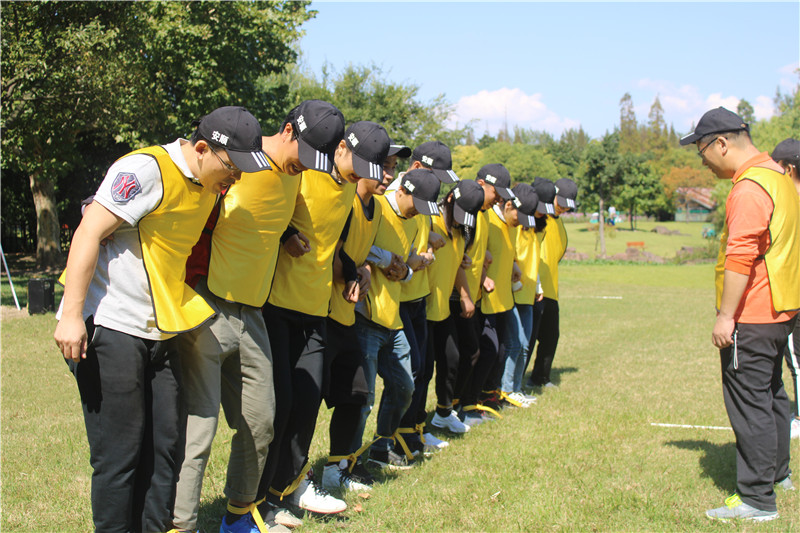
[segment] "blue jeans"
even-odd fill
[[[519,357],[523,352],[524,346],[522,337],[523,333],[523,329],[516,306],[508,311],[498,314],[498,320],[503,320],[505,324],[503,339],[503,343],[505,348],[505,361],[501,384],[501,390],[504,392],[513,392],[521,388],[521,379],[524,368],[524,357]],[[519,378],[516,377],[519,372]],[[520,367],[518,371],[517,366]]]
[[[401,418],[410,405],[414,388],[411,364],[410,347],[403,330],[391,330],[377,324],[356,313],[356,325],[359,342],[365,358],[365,372],[369,390],[365,404],[362,408],[360,421],[352,447],[353,452],[361,447],[364,430],[375,399],[375,387],[376,375],[380,375],[384,382],[384,389],[379,408],[376,432],[381,438],[372,446],[377,450],[390,450],[394,444],[390,438],[399,427]]]

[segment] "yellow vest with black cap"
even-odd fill
[[[231,187],[225,197],[217,224],[212,235],[208,282],[209,290],[218,297],[230,301],[257,307],[263,306],[271,287],[280,245],[280,238],[292,218],[301,180],[300,175],[293,176],[275,171],[276,165],[270,160],[273,169],[243,174],[241,179]]]
[[[482,299],[481,311],[485,314],[494,314],[504,312],[513,308],[514,302],[511,286],[511,280],[515,251],[510,228],[506,221],[500,218],[496,208],[492,208],[487,215],[489,221],[488,228],[488,249],[493,259],[487,270],[487,276],[494,281],[495,289],[490,292],[484,292]]]
[[[365,208],[360,197],[356,194],[353,201],[350,225],[346,239],[342,246],[343,250],[354,262],[356,266],[360,266],[365,262],[375,238],[382,215],[380,203],[373,199],[374,208],[372,218],[368,220]],[[345,288],[345,283],[334,280],[331,298],[331,309],[328,317],[343,325],[348,326],[355,324],[355,304],[350,302],[346,301],[342,293]],[[374,269],[370,279],[375,279]]]
[[[163,147],[155,146],[138,150],[127,155],[144,154],[154,157],[159,166],[163,186],[162,199],[153,211],[141,219],[137,224],[142,250],[142,257],[152,296],[156,325],[163,333],[177,333],[190,330],[200,325],[214,314],[212,308],[193,290],[185,282],[186,262],[217,199],[217,195],[188,179],[174,163]]]
[[[405,302],[414,301],[425,297],[430,293],[429,284],[429,267],[414,272],[412,279],[407,282],[402,284],[401,291],[401,302]],[[427,252],[430,232],[431,219],[440,217],[432,217],[428,215],[417,214],[414,218],[418,228],[417,235],[413,244],[417,254]]]
[[[328,315],[333,281],[333,256],[352,207],[357,185],[347,182],[339,183],[329,174],[313,170],[303,171],[300,191],[290,225],[305,235],[309,240],[310,251],[299,257],[293,257],[281,248],[270,294],[268,300],[271,305],[323,318]]]
[[[539,276],[544,297],[558,301],[558,264],[565,254],[567,246],[567,236],[563,221],[561,219],[548,216],[542,239],[540,251],[541,256],[539,266]]]
[[[774,310],[779,313],[800,309],[800,222],[800,209],[798,209],[797,192],[789,177],[769,169],[754,166],[744,172],[737,181],[746,179],[755,182],[770,196],[774,207],[768,226],[770,245],[763,257],[766,266]],[[716,308],[720,310],[724,276],[725,252],[727,245],[728,231],[727,222],[723,227],[720,250],[715,271],[716,299]]]
[[[401,281],[389,281],[380,269],[376,268],[372,270],[371,284],[367,299],[367,306],[368,318],[374,322],[389,329],[396,330],[402,329],[403,325],[399,313],[399,306],[401,291]],[[377,196],[377,200],[380,205],[382,216],[377,231],[374,244],[378,247],[396,254],[406,261],[418,229],[417,223],[414,218],[406,219],[398,215],[384,196]]]
[[[445,244],[436,251],[436,260],[428,268],[428,273],[430,293],[426,299],[426,310],[427,320],[434,322],[442,321],[450,316],[450,298],[453,291],[456,276],[462,262],[465,245],[463,234],[460,230],[452,229],[452,238],[447,236],[447,231],[443,215],[433,218],[433,231],[445,238]]]
[[[485,260],[489,231],[488,213],[484,210],[476,214],[476,222],[474,238],[472,243],[466,253],[472,261],[471,266],[466,271],[468,285],[471,296],[476,304],[481,300],[482,292],[481,280],[483,272],[483,264]]]
[[[526,229],[519,225],[515,230],[515,238],[516,260],[519,267],[522,273],[522,288],[513,293],[516,304],[531,305],[535,303],[540,255],[540,248],[542,237],[542,232],[536,233],[533,227]]]

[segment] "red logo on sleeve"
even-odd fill
[[[111,193],[114,201],[120,203],[126,203],[135,197],[141,190],[141,186],[134,173],[119,173],[114,180],[111,186]]]

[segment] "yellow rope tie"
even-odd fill
[[[376,442],[380,437],[376,436],[372,440],[367,442],[360,448],[355,452],[348,455],[338,456],[329,456],[328,462],[337,462],[337,463],[343,459],[347,459],[349,463],[348,470],[352,473],[353,470],[358,458],[366,451],[370,448],[370,446]]]
[[[451,410],[452,408],[452,404],[450,405],[445,405],[439,404],[437,403],[436,407],[440,409],[446,409]]]
[[[454,408],[458,405],[460,404],[460,399],[456,398],[457,399],[453,399],[452,404],[452,408]]]
[[[517,400],[510,397],[508,393],[501,391],[500,394],[500,399],[506,401],[510,404],[518,407],[522,407],[522,403]]]
[[[427,442],[426,441],[424,435],[424,429],[427,423],[423,422],[418,424],[414,428],[416,432],[418,432],[420,439],[423,445]]]
[[[302,481],[306,478],[307,474],[311,468],[310,462],[307,462],[299,475],[284,491],[280,492],[270,486],[269,492],[274,495],[280,497],[280,502],[286,496],[293,493],[299,486]]]
[[[410,460],[412,460],[414,456],[411,452],[402,434],[411,434],[416,433],[416,428],[399,428],[391,438],[400,444],[406,456]]]
[[[503,418],[500,413],[493,409],[489,407],[482,405],[472,405],[463,407],[463,411],[465,412],[477,410],[487,412],[499,419]]]
[[[254,522],[260,533],[268,533],[268,529],[259,512],[256,503],[251,503],[246,507],[240,507],[232,505],[229,500],[227,507],[227,511],[237,515],[244,515],[249,513],[252,515]]]

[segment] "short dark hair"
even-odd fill
[[[297,129],[296,118],[298,110],[300,106],[298,105],[289,111],[280,128],[279,132],[283,132],[287,124],[291,124],[293,129],[292,140],[297,139]]]

